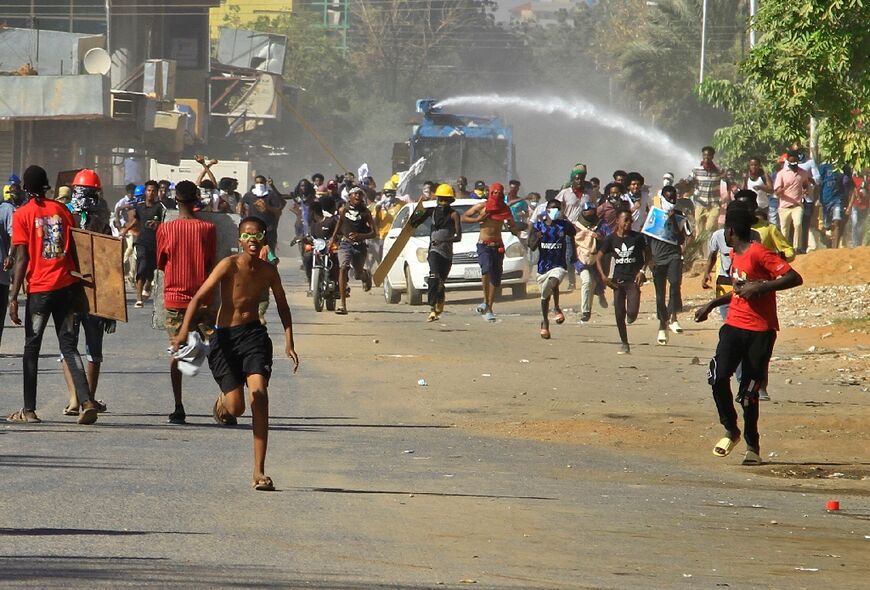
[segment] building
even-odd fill
[[[130,178],[147,167],[132,165],[151,156],[165,161],[179,158],[186,146],[206,140],[210,69],[209,9],[218,5],[219,0],[61,0],[23,3],[19,0],[0,0],[6,28],[0,29],[0,133],[0,176],[20,171],[30,163],[41,163],[50,172],[94,166],[107,184],[120,185],[129,180],[140,182],[145,178]]]
[[[509,9],[511,24],[518,24],[527,23],[546,27],[561,24],[567,24],[573,26],[574,22],[573,15],[579,3],[575,0],[533,0]]]

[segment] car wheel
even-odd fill
[[[410,268],[406,266],[405,270],[406,288],[406,297],[409,305],[422,305],[422,291],[414,287],[411,277],[411,273]]]
[[[384,278],[383,288],[385,301],[390,304],[398,304],[401,298],[401,294],[393,288],[390,281],[388,277]]]

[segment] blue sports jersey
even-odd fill
[[[559,219],[548,225],[543,221],[536,222],[533,226],[536,231],[540,233],[541,237],[539,245],[539,258],[537,268],[538,274],[543,274],[557,267],[567,268],[568,261],[567,242],[574,233],[567,229],[569,225],[567,221]]]

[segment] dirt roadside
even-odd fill
[[[721,434],[706,378],[707,364],[715,346],[719,321],[694,324],[687,313],[682,322],[686,333],[672,337],[668,346],[656,346],[652,288],[643,289],[641,317],[630,329],[633,355],[616,356],[617,337],[611,309],[595,308],[591,323],[579,325],[571,307],[577,305],[578,292],[566,294],[562,303],[569,315],[565,326],[554,326],[552,341],[542,341],[537,334],[538,299],[502,302],[496,306],[499,321],[491,326],[473,313],[477,292],[451,296],[443,320],[427,325],[425,307],[389,306],[358,293],[349,307],[384,314],[377,330],[359,334],[360,349],[370,359],[371,377],[399,390],[401,403],[387,409],[409,419],[432,418],[476,434],[609,448],[716,469],[737,469],[743,448],[727,459],[715,459],[709,451]],[[757,472],[770,476],[770,486],[782,485],[782,479],[812,487],[865,491],[870,475],[870,432],[866,428],[870,414],[870,342],[865,301],[870,274],[870,247],[857,250],[823,251],[799,258],[795,266],[805,277],[805,286],[780,296],[782,325],[769,378],[772,401],[764,403],[761,421],[763,466]],[[687,310],[707,299],[696,279],[686,278],[685,300]],[[808,303],[812,296],[849,297],[844,309]],[[844,295],[832,287],[848,288]]]

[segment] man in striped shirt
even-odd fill
[[[722,176],[721,172],[713,161],[715,150],[712,146],[704,146],[702,150],[702,159],[699,166],[693,169],[693,179],[695,190],[693,195],[695,227],[697,233],[704,231],[712,232],[717,229],[719,213],[720,187]]]
[[[177,335],[181,326],[189,303],[208,276],[215,262],[217,237],[216,227],[212,224],[196,218],[193,209],[198,197],[198,189],[192,181],[182,181],[176,185],[176,200],[179,213],[178,219],[160,225],[157,231],[157,268],[164,272],[164,288],[165,326],[171,342]],[[169,422],[175,424],[185,424],[186,416],[182,401],[182,374],[178,368],[178,361],[173,357],[170,361],[170,375],[176,410],[169,416]],[[191,325],[195,327],[204,341],[208,340],[214,329],[214,314],[209,308],[210,301],[205,301],[203,306],[198,310]]]

